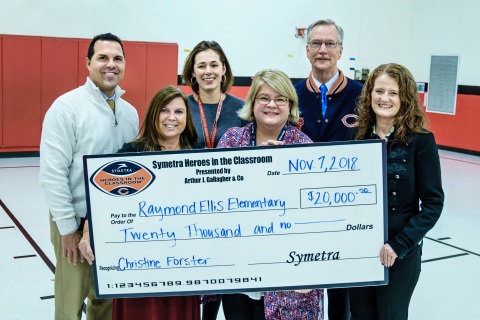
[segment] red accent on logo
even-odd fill
[[[342,118],[342,122],[346,127],[350,128],[355,127],[358,125],[357,122],[357,115],[353,114],[347,114]],[[351,118],[353,119],[350,119]]]
[[[130,196],[141,192],[151,185],[155,178],[155,176],[152,171],[140,164],[129,160],[124,160],[120,161],[115,161],[105,164],[100,168],[91,176],[90,181],[96,188],[112,196]]]

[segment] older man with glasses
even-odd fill
[[[306,46],[306,53],[312,67],[311,73],[307,79],[301,81],[295,85],[299,99],[299,104],[304,120],[302,131],[308,135],[314,142],[344,141],[349,127],[351,127],[355,121],[354,109],[356,100],[360,94],[362,85],[354,80],[347,78],[337,66],[337,62],[342,57],[343,43],[343,29],[333,21],[327,19],[314,22],[307,29],[308,42]]]
[[[299,100],[299,105],[304,122],[302,129],[314,142],[346,141],[348,128],[353,126],[356,120],[354,111],[357,97],[361,94],[362,84],[346,77],[342,71],[338,69],[337,64],[342,55],[343,45],[343,29],[333,21],[328,19],[315,21],[307,28],[307,38],[306,53],[312,67],[309,77],[295,85]],[[330,320],[342,320],[350,318],[348,289],[328,289],[328,315]]]

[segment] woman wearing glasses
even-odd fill
[[[247,97],[245,106],[238,113],[239,117],[243,120],[252,122],[241,128],[235,127],[228,129],[219,142],[218,147],[239,147],[243,146],[297,144],[302,143],[312,143],[311,139],[296,127],[299,118],[298,99],[294,88],[290,80],[286,74],[278,70],[266,69],[257,73],[254,78]]]
[[[294,87],[286,74],[278,70],[267,69],[257,73],[254,78],[244,106],[238,113],[241,118],[252,122],[243,127],[234,127],[227,130],[218,143],[218,148],[227,147],[260,146],[292,144],[312,143],[311,139],[297,128],[299,118],[298,99]],[[319,289],[310,290],[275,292],[266,292],[262,298],[262,293],[258,292],[239,294],[223,294],[223,308],[226,320],[289,319],[318,319],[319,314],[323,320],[323,290]]]

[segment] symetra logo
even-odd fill
[[[147,188],[155,180],[155,176],[152,171],[140,164],[132,161],[124,160],[122,161],[115,161],[106,164],[100,168],[91,176],[90,181],[94,186],[103,192],[113,196],[130,196],[139,193]]]

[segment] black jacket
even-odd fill
[[[409,134],[410,143],[406,144],[394,141],[395,137],[393,132],[386,145],[387,150],[387,178],[388,200],[388,243],[401,259],[404,256],[421,241],[429,230],[433,228],[439,218],[443,208],[444,196],[441,180],[441,172],[438,151],[434,136],[431,132],[426,131],[421,134]],[[349,130],[348,139],[353,140],[358,129],[354,128]],[[365,139],[374,139],[379,138],[370,131]]]
[[[116,152],[118,153],[137,152],[141,152],[145,151],[145,148],[143,143],[131,142],[124,144],[121,149],[120,149]]]

